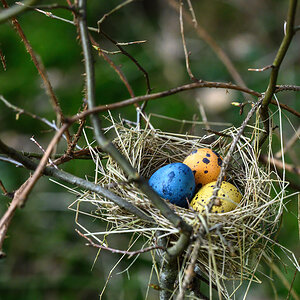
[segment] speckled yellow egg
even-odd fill
[[[216,213],[223,213],[228,212],[236,208],[240,202],[242,198],[241,194],[235,186],[229,182],[223,181],[220,189],[218,192],[218,197],[216,198],[219,205],[213,205],[211,212]],[[201,213],[205,211],[205,207],[209,202],[211,195],[212,197],[214,187],[216,183],[216,180],[202,187],[197,193],[192,200],[190,204],[193,209]]]
[[[221,169],[222,161],[222,157],[216,152],[208,148],[202,148],[195,150],[188,156],[187,155],[186,159],[182,162],[191,168],[193,172],[195,177],[196,187],[199,189],[206,184],[217,180]]]

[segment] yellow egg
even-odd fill
[[[200,148],[195,150],[188,156],[187,156],[183,162],[185,164],[191,168],[193,172],[195,177],[196,187],[199,189],[204,186],[204,185],[217,180],[221,169],[222,161],[222,157],[216,152],[208,148]]]
[[[221,213],[228,212],[236,208],[240,202],[242,198],[241,194],[235,186],[230,183],[223,181],[222,183],[216,199],[219,200],[219,205],[213,205],[211,212],[216,213]],[[214,187],[216,183],[216,180],[202,187],[194,197],[190,204],[193,209],[201,213],[205,211],[205,207],[209,202],[211,195],[212,197]]]

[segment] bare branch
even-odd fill
[[[180,29],[182,41],[184,51],[186,67],[187,71],[189,76],[192,81],[197,81],[197,79],[193,74],[190,67],[189,58],[189,54],[187,50],[185,38],[184,33],[183,20],[182,13],[182,9],[183,5],[182,0],[180,0],[179,5],[179,13]]]
[[[262,119],[265,131],[265,132],[261,133],[259,138],[260,142],[259,144],[262,145],[268,136],[270,132],[270,121],[269,116],[268,107],[272,99],[273,95],[276,90],[276,86],[277,80],[278,75],[281,64],[285,56],[295,33],[294,26],[296,11],[297,4],[297,0],[290,0],[286,25],[286,31],[282,41],[275,58],[272,64],[272,68],[269,83],[266,92],[265,92],[263,100],[260,111],[260,115]]]

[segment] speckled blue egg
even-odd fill
[[[149,184],[152,188],[158,195],[164,199],[168,200],[172,203],[179,206],[184,207],[188,207],[188,203],[192,198],[194,194],[195,190],[195,180],[194,175],[191,169],[186,165],[182,163],[172,163],[158,169],[151,177],[149,180]]]

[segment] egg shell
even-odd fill
[[[191,169],[186,165],[182,163],[171,163],[160,168],[153,174],[149,180],[149,184],[153,190],[157,192],[161,198],[168,200],[172,203],[182,207],[188,207],[188,203],[192,198],[195,192],[195,181],[193,173]]]
[[[228,212],[236,208],[240,202],[242,198],[241,194],[235,186],[228,182],[223,181],[220,189],[218,192],[218,200],[220,200],[220,206],[214,205],[212,208],[211,212],[216,213],[223,213]],[[191,202],[191,207],[195,210],[201,213],[205,211],[205,207],[209,202],[210,198],[213,194],[214,185],[218,182],[216,181],[205,185],[198,191],[194,197]]]
[[[221,169],[222,161],[222,157],[216,152],[208,148],[201,148],[196,150],[195,150],[188,156],[186,158],[183,163],[190,167],[194,173],[196,185],[197,189],[199,189],[206,184],[217,180]]]

